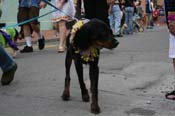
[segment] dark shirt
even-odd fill
[[[101,20],[105,22],[105,23],[109,25],[108,14],[108,9],[109,5],[108,7],[107,2],[106,0],[82,0],[84,1],[85,14],[85,18],[89,19],[96,18]],[[100,1],[100,3],[98,2]]]
[[[146,8],[145,6],[146,10],[145,9],[146,13],[152,13],[153,11],[151,4],[151,0],[146,0]]]
[[[133,3],[137,0],[125,0],[124,5],[126,7],[133,7],[134,6]]]

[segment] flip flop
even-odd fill
[[[166,94],[165,97],[167,99],[171,100],[175,100],[175,90],[171,91],[171,92]]]

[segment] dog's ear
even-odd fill
[[[87,49],[92,45],[91,39],[90,35],[91,37],[91,31],[90,33],[91,29],[90,31],[90,25],[87,23],[85,24],[78,30],[77,31],[73,40],[74,46],[82,50],[86,50]]]

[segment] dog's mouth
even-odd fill
[[[116,48],[119,44],[119,42],[115,39],[108,41],[97,41],[95,44],[96,47],[100,49],[104,48],[112,50],[112,49]]]

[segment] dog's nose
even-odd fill
[[[113,41],[114,45],[113,47],[115,48],[119,45],[119,41],[115,39],[113,40],[114,42]]]

